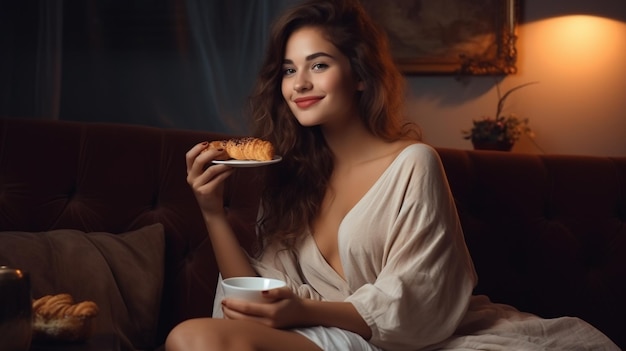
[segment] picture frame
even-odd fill
[[[390,48],[395,61],[404,74],[504,75],[517,73],[516,65],[517,55],[516,47],[519,0],[361,0],[366,10],[385,31],[389,39]]]

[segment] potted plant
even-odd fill
[[[478,120],[473,120],[473,127],[469,130],[462,131],[464,138],[471,141],[475,149],[481,149],[510,151],[517,140],[523,135],[527,135],[533,139],[534,135],[530,127],[528,118],[521,118],[515,114],[501,115],[506,100],[509,95],[517,90],[532,84],[536,84],[539,82],[530,82],[515,87],[507,91],[504,95],[500,97],[499,88],[497,89],[499,98],[495,118],[489,117],[484,117]]]

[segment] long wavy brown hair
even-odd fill
[[[349,59],[353,73],[366,86],[359,96],[358,107],[361,120],[370,133],[390,141],[405,138],[421,139],[420,130],[413,124],[406,122],[403,115],[404,79],[392,60],[386,36],[365,12],[358,0],[314,0],[304,2],[286,11],[273,25],[267,50],[254,91],[250,99],[250,106],[254,135],[269,140],[275,145],[277,154],[283,155],[283,161],[264,169],[264,185],[261,201],[262,212],[259,220],[260,248],[277,240],[288,247],[292,247],[299,235],[303,234],[318,213],[333,169],[333,154],[327,145],[319,127],[304,127],[299,124],[284,99],[281,90],[286,42],[293,32],[303,27],[313,26],[321,28],[326,38]]]

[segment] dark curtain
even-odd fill
[[[0,116],[9,117],[128,123],[177,128],[207,130],[231,133],[245,133],[247,129],[245,107],[261,61],[271,20],[294,0],[88,0],[78,1],[48,0],[30,1],[0,0]]]
[[[43,118],[58,119],[60,98],[61,66],[62,24],[63,13],[61,0],[18,1],[0,0],[0,116],[39,116]]]

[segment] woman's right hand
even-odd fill
[[[224,165],[212,165],[210,162],[225,152],[212,149],[202,152],[208,146],[208,142],[204,142],[196,145],[186,153],[187,181],[191,187],[204,216],[223,215],[224,211],[223,204],[224,182],[226,178],[232,174],[234,168]]]

